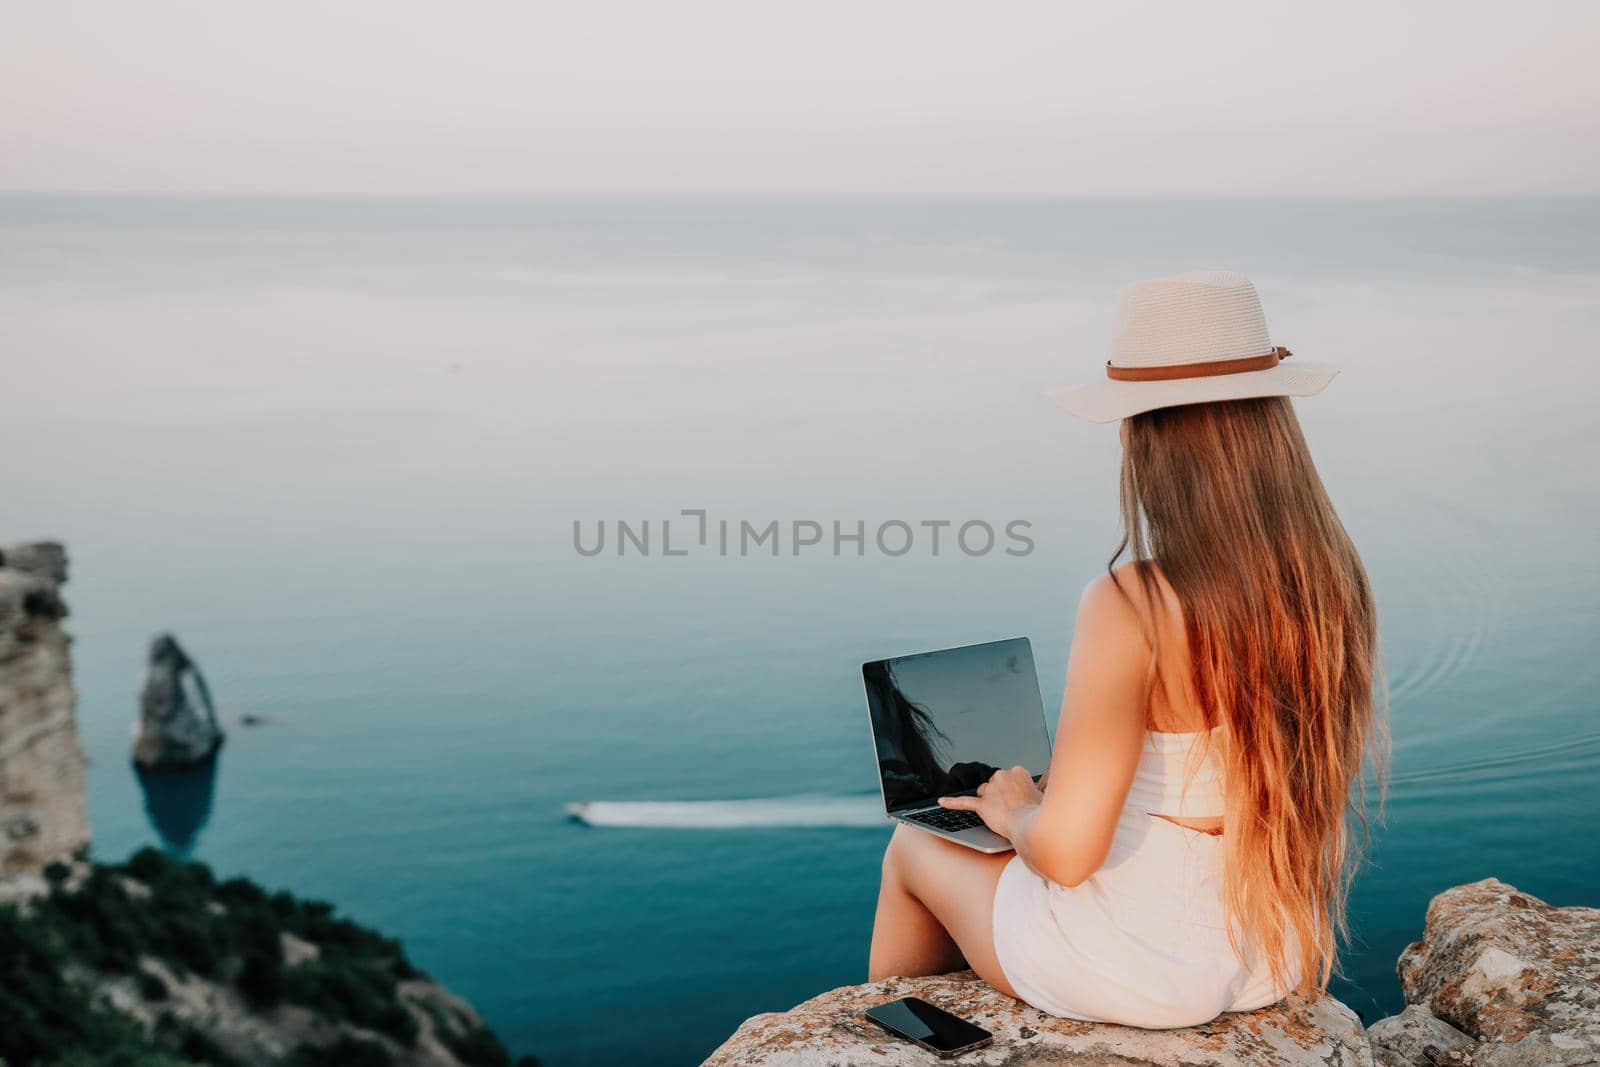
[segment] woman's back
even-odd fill
[[[1332,963],[1349,855],[1345,814],[1373,728],[1371,682],[1376,628],[1364,571],[1316,476],[1288,402],[1268,398],[1149,412],[1124,422],[1123,505],[1129,560],[1089,586],[1080,604],[1049,787],[1023,827],[1018,856],[999,880],[993,913],[995,953],[1014,988],[1059,1014],[1163,1026],[1156,1004],[1140,1010],[1137,991],[1165,969],[1174,1020],[1219,1003],[1237,1009],[1258,995],[1320,986]]]
[[[1237,937],[1259,937],[1276,976],[1299,973],[1303,992],[1325,983],[1332,967],[1354,852],[1348,815],[1366,757],[1381,763],[1383,731],[1375,706],[1376,614],[1365,568],[1316,471],[1293,408],[1284,397],[1272,396],[1224,403],[1177,405],[1141,413],[1124,420],[1122,494],[1125,564],[1118,588],[1138,587],[1130,601],[1154,650],[1148,714],[1155,730],[1190,730],[1220,725],[1217,747],[1226,772],[1226,818],[1218,825],[1226,856],[1225,909]]]
[[[1188,764],[1203,758],[1205,766],[1192,769],[1200,792],[1179,807],[1154,813],[1188,828],[1216,835],[1224,831],[1220,761],[1221,730],[1207,723],[1192,681],[1192,670],[1182,607],[1176,594],[1155,563],[1127,564],[1117,567],[1112,576],[1139,620],[1139,628],[1147,635],[1144,654],[1154,662],[1144,723],[1149,742],[1130,792],[1148,795],[1159,777],[1164,794],[1183,787]],[[1136,570],[1142,566],[1150,575],[1154,596],[1146,594]],[[1160,760],[1151,759],[1148,753],[1161,753]]]
[[[1195,684],[1188,620],[1177,593],[1154,560],[1119,565],[1105,582],[1116,596],[1086,594],[1075,640],[1097,650],[1094,669],[1076,680],[1080,683],[1121,659],[1144,677],[1136,705],[1143,731],[1105,858],[1084,881],[1063,885],[1014,860],[1002,873],[995,891],[992,932],[996,958],[1017,993],[1030,1003],[1064,1017],[1156,1027],[1193,1025],[1224,1011],[1246,1011],[1274,1002],[1301,982],[1303,962],[1291,957],[1276,968],[1251,927],[1231,923],[1226,906],[1229,725],[1204,707]],[[1092,681],[1076,695],[1081,701],[1100,688]],[[1069,668],[1069,705],[1074,686]]]

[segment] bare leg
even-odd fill
[[[883,874],[869,960],[869,980],[896,975],[911,977],[946,973],[967,964],[998,991],[1015,996],[994,955],[992,920],[995,886],[1011,854],[988,856],[903,825],[897,825],[884,859]]]
[[[904,836],[917,832],[898,824],[884,856],[882,876],[869,957],[869,980],[875,981],[892,975],[917,976],[945,973],[962,968],[963,957],[957,944],[934,915],[908,888],[903,870]]]

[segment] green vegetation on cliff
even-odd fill
[[[174,1067],[180,1063],[238,1067],[222,1042],[163,1006],[173,994],[168,982],[197,979],[236,991],[246,1011],[272,1017],[281,1005],[297,1005],[342,1031],[326,1042],[304,1042],[290,1063],[348,1063],[355,1067],[381,1067],[394,1062],[393,1050],[417,1049],[421,1017],[425,1015],[434,1039],[463,1065],[509,1067],[512,1060],[489,1030],[427,1000],[407,1002],[399,983],[424,977],[409,963],[399,943],[336,915],[331,905],[266,891],[243,878],[217,882],[206,865],[177,862],[149,848],[120,865],[55,865],[46,872],[52,889],[24,906],[0,906],[0,1060],[12,1067]],[[100,980],[132,979],[144,1010],[132,1013],[114,1008],[92,992]],[[286,959],[285,944],[300,948]]]

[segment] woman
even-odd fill
[[[1255,289],[1240,275],[1212,271],[1134,285],[1122,294],[1106,380],[1059,396],[1067,410],[1098,423],[1121,419],[1123,544],[1080,600],[1053,760],[1038,788],[1022,767],[999,771],[971,797],[947,797],[944,806],[972,810],[1016,847],[1013,855],[985,856],[908,827],[898,826],[885,857],[870,958],[871,977],[944,973],[966,963],[995,988],[1058,1016],[1155,1028],[1188,1026],[1325,987],[1333,969],[1353,855],[1364,757],[1378,765],[1383,732],[1374,702],[1376,616],[1363,564],[1325,493],[1288,398],[1319,393],[1337,372],[1295,360],[1271,344]]]

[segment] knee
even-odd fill
[[[909,844],[908,839],[914,831],[902,823],[897,822],[883,855],[882,866],[885,881],[899,876]]]
[[[892,877],[903,884],[907,881],[918,861],[919,855],[929,843],[937,840],[902,823],[897,823],[884,852],[883,869],[885,877]]]
[[[900,840],[900,826],[897,824],[883,852],[881,868],[884,880],[888,881],[892,878],[896,870],[900,848],[898,844]]]

